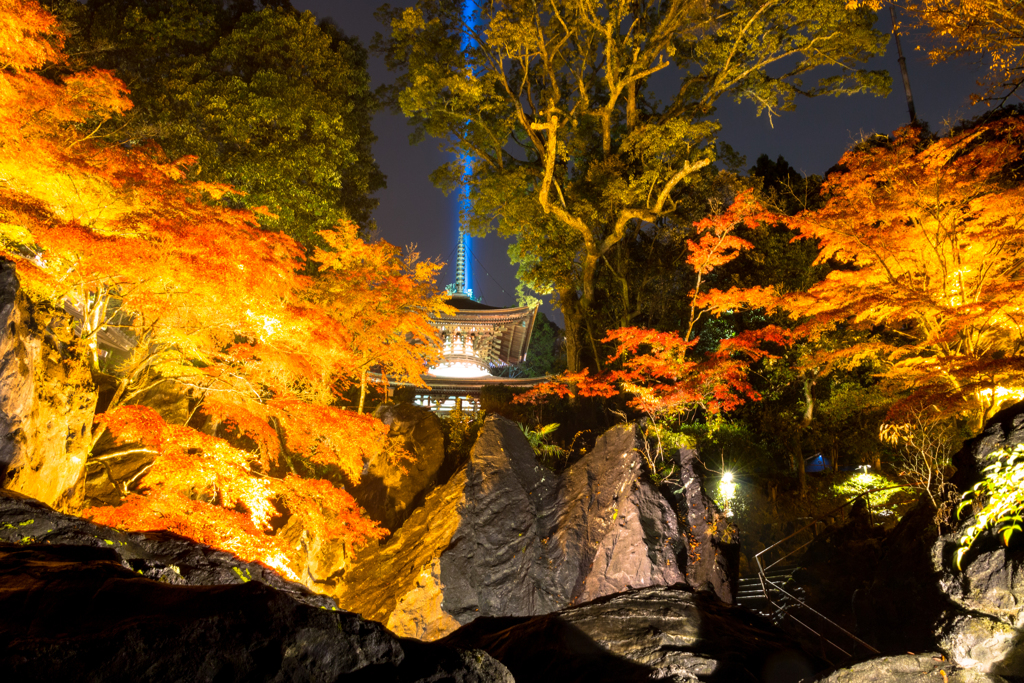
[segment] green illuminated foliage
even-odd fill
[[[865,472],[850,475],[844,480],[833,485],[833,490],[838,494],[845,497],[851,497],[871,491],[868,496],[869,504],[874,508],[884,508],[902,489],[899,483],[881,475]]]
[[[957,511],[959,515],[969,506],[973,506],[973,523],[965,529],[959,541],[960,545],[955,554],[956,565],[959,569],[964,556],[982,532],[993,527],[1001,536],[1005,545],[1014,533],[1022,530],[1024,506],[1024,443],[996,451],[986,457],[993,462],[984,469],[985,478],[964,495],[964,500]]]

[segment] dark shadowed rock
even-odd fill
[[[439,418],[429,409],[408,403],[382,404],[373,414],[389,426],[389,436],[399,442],[411,456],[411,460],[404,460],[399,463],[392,462],[388,453],[381,454],[367,464],[359,484],[351,488],[352,494],[369,515],[391,531],[397,530],[417,506],[421,505],[427,494],[438,482],[437,477],[445,458],[444,436]]]
[[[862,634],[872,639],[880,649],[892,651],[920,651],[939,648],[948,654],[953,665],[975,674],[1024,678],[1024,640],[1020,630],[1024,622],[1024,537],[1016,536],[1006,548],[992,532],[983,533],[962,560],[962,569],[957,569],[953,560],[965,527],[974,523],[972,517],[959,520],[949,534],[939,536],[934,521],[934,511],[924,498],[884,541],[873,584],[857,603]],[[998,413],[979,436],[965,443],[953,459],[957,467],[956,480],[961,490],[977,482],[989,452],[1024,442],[1024,403]]]
[[[934,520],[935,511],[925,496],[918,502],[882,540],[877,553],[858,566],[873,573],[866,589],[855,594],[853,603],[858,635],[883,652],[929,651],[936,648],[935,628],[950,603],[939,587],[939,575],[931,562],[931,551],[939,535]]]
[[[697,451],[684,449],[679,452],[680,476],[683,486],[679,501],[680,511],[686,521],[686,531],[689,542],[686,576],[686,582],[697,590],[707,590],[716,594],[723,602],[733,603],[739,576],[740,549],[738,535],[735,528],[705,491],[703,485],[703,467],[699,461]]]
[[[487,617],[478,619],[439,641],[455,647],[482,648],[507,666],[517,680],[572,682],[697,681],[794,683],[812,675],[821,664],[798,653],[793,643],[768,622],[745,610],[726,605],[709,593],[696,593],[680,585],[637,589],[543,616],[531,617]]]
[[[311,606],[256,580],[231,586],[177,586],[144,578],[122,566],[114,549],[85,547],[32,545],[27,547],[0,546],[0,665],[6,680],[29,681],[367,681],[513,681],[509,673],[482,652],[468,652],[396,638],[381,626],[348,613]]]
[[[682,550],[675,510],[642,474],[634,428],[617,426],[599,439],[594,449],[559,478],[538,464],[528,442],[516,424],[495,416],[485,423],[471,453],[470,462],[442,486],[434,490],[387,544],[361,552],[336,593],[340,605],[385,624],[396,633],[427,639],[440,637],[479,616],[520,616],[542,614],[582,601],[636,587],[672,584],[684,579],[676,558]]]
[[[232,555],[167,532],[131,533],[96,524],[84,519],[60,513],[37,501],[13,492],[0,490],[0,543],[81,546],[96,548],[112,552],[124,568],[131,570],[142,576],[167,583],[187,585],[222,585],[239,584],[257,581],[289,594],[297,600],[316,607],[332,608],[336,605],[330,598],[313,592],[298,584],[284,580],[276,573],[257,563],[245,562]]]
[[[0,259],[0,415],[0,487],[23,493],[60,509],[77,510],[82,504],[84,471],[97,395],[84,350],[76,344],[60,344],[46,328],[52,321],[54,328],[67,327],[71,322],[62,311],[44,311],[31,303],[21,290],[13,265]]]
[[[468,652],[397,638],[379,625],[338,610],[332,600],[282,578],[266,568],[167,533],[126,533],[53,511],[49,507],[13,492],[0,491],[0,669],[3,680],[22,681],[481,681],[513,681],[503,668],[482,652]]]
[[[844,524],[825,527],[807,546],[798,559],[799,567],[792,576],[802,592],[801,598],[809,606],[845,630],[855,633],[861,630],[855,603],[871,584],[880,560],[885,532],[882,528],[872,526],[866,506],[862,499],[855,502]],[[844,636],[823,624],[812,614],[801,612],[800,616],[817,630],[826,631],[827,637],[837,639],[836,645],[852,653],[876,654]],[[806,637],[808,646],[812,648],[819,644],[819,638],[797,625],[791,632]]]

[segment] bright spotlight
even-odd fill
[[[736,494],[736,484],[732,473],[727,471],[722,474],[719,486],[719,492],[721,500],[728,506],[730,500],[734,498]]]

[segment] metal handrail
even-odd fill
[[[851,498],[833,510],[814,519],[809,523],[756,554],[754,558],[757,566],[758,577],[766,600],[772,609],[789,618],[826,642],[848,657],[852,655],[807,624],[792,615],[774,600],[771,593],[772,588],[834,627],[876,655],[881,653],[875,648],[808,605],[801,599],[767,577],[766,572],[780,564],[808,546],[819,536],[816,531],[818,523],[833,517],[861,498],[865,498],[870,519],[873,523],[870,501],[870,494],[898,488],[915,488],[901,485],[867,490]],[[815,532],[808,541],[782,555],[779,559],[765,566],[761,558],[788,541],[808,530],[815,528]]]

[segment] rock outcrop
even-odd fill
[[[688,584],[698,590],[707,590],[716,594],[723,602],[732,603],[737,590],[740,554],[739,535],[735,527],[705,492],[703,484],[703,469],[696,451],[689,449],[679,451],[680,476],[683,486],[678,496],[678,505],[685,520],[685,529],[688,539],[688,556],[686,564],[686,579]]]
[[[969,518],[959,520],[949,534],[939,536],[934,520],[934,511],[924,498],[883,542],[873,583],[857,602],[861,633],[883,651],[919,651],[938,648],[946,652],[954,666],[978,675],[1024,677],[1024,652],[1022,632],[1024,625],[1024,537],[1016,534],[1007,548],[992,534],[984,533],[962,560],[962,571],[956,568],[953,559],[965,526],[975,523]],[[965,443],[953,460],[957,467],[956,480],[959,490],[966,490],[979,480],[988,453],[1024,442],[1024,403],[996,414],[980,435]]]
[[[290,594],[296,599],[315,607],[334,608],[335,604],[331,599],[283,579],[276,573],[257,563],[245,562],[224,551],[216,550],[167,532],[131,533],[100,525],[81,518],[61,513],[38,501],[14,492],[0,490],[0,543],[23,545],[40,544],[56,546],[90,547],[112,552],[122,567],[145,577],[167,583],[185,585],[229,585],[255,581]]]
[[[798,652],[796,646],[766,620],[740,608],[724,604],[708,592],[696,593],[684,586],[639,588],[551,614],[534,617],[481,617],[439,641],[460,648],[481,648],[503,663],[519,681],[558,681],[562,683],[578,683],[649,681],[707,681],[795,683],[810,678],[822,664]]]
[[[1024,539],[1018,534],[1006,548],[993,534],[983,534],[961,561],[962,570],[957,570],[954,563],[955,552],[964,529],[975,522],[972,517],[961,520],[950,534],[939,537],[931,551],[932,570],[938,577],[938,587],[950,602],[937,628],[938,643],[956,665],[980,673],[1011,677],[1024,677],[1024,585]],[[953,460],[957,467],[957,483],[961,490],[967,490],[980,478],[987,456],[995,450],[1024,443],[1024,404],[1018,404],[993,416],[980,435],[967,442]]]
[[[538,464],[530,446],[517,425],[502,418],[492,417],[483,425],[467,465],[434,491],[387,543],[361,552],[335,594],[341,606],[383,623],[400,635],[434,640],[481,616],[528,616],[548,613],[605,595],[652,585],[670,585],[685,579],[677,557],[685,555],[685,543],[681,540],[676,511],[643,474],[634,427],[615,427],[599,439],[594,449],[558,478]]]
[[[10,493],[0,494],[0,524],[4,540],[21,533],[23,544],[0,543],[0,666],[6,681],[103,681],[114,680],[179,681],[419,681],[512,682],[510,673],[485,653],[397,638],[380,625],[336,609],[330,600],[283,580],[264,568],[168,534],[126,534],[57,513],[41,504]]]
[[[1024,549],[1021,539],[1015,539],[1008,548],[991,536],[980,538],[962,563],[962,572],[954,568],[953,559],[959,536],[955,534],[940,538],[932,550],[933,567],[939,572],[939,587],[952,604],[947,608],[937,629],[939,645],[958,666],[980,672],[1017,678],[1024,677]]]
[[[951,683],[1006,683],[1004,678],[956,668],[940,653],[924,653],[879,657],[839,670],[824,678],[819,679],[819,683],[933,683],[940,681]]]
[[[423,501],[427,493],[438,483],[437,477],[445,460],[444,434],[439,418],[429,409],[408,403],[381,405],[373,415],[389,426],[389,436],[405,448],[410,458],[397,463],[392,461],[389,453],[383,453],[367,464],[359,484],[352,489],[351,493],[370,516],[391,531],[395,531]]]
[[[45,312],[33,305],[21,290],[13,264],[0,260],[0,384],[3,388],[0,398],[0,488],[21,492],[62,510],[75,510],[82,505],[84,471],[97,395],[84,351],[73,343],[61,344],[46,327],[52,322],[55,329],[70,323],[62,311]]]

